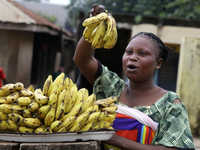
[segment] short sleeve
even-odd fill
[[[98,100],[99,99],[106,98],[111,96],[115,96],[119,97],[122,91],[125,87],[126,86],[126,82],[122,79],[115,73],[111,71],[108,70],[108,68],[102,65],[102,72],[101,76],[98,77],[94,84],[93,89],[93,93],[95,93]]]
[[[184,104],[172,104],[167,107],[166,108],[165,113],[159,123],[158,131],[157,131],[155,140],[153,145],[163,145],[167,147],[175,147],[183,149],[194,149],[194,145],[193,138],[191,133],[189,121],[187,112],[185,107]]]

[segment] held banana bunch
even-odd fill
[[[84,20],[84,21],[82,24],[85,28],[83,32],[83,36],[85,39],[87,41],[92,44],[92,48],[94,49],[98,49],[102,48],[106,49],[110,49],[114,47],[117,41],[118,35],[117,31],[116,22],[113,16],[112,16],[106,12],[101,12],[103,13],[100,13],[95,16],[93,16]]]

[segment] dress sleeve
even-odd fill
[[[163,145],[167,147],[176,147],[182,149],[195,149],[194,146],[193,138],[191,133],[189,121],[187,112],[184,104],[177,104],[173,103],[167,107],[159,124],[158,130],[156,134],[154,145]]]
[[[115,96],[119,97],[122,91],[125,87],[126,86],[126,82],[122,79],[115,73],[111,71],[108,70],[108,68],[102,65],[102,72],[101,76],[98,77],[94,84],[93,89],[93,93],[95,93],[98,101],[98,99],[101,99],[106,98],[111,96]]]

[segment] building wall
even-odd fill
[[[30,32],[11,31],[7,30],[0,30],[0,48],[1,46],[0,53],[0,66],[3,68],[7,78],[6,79],[8,83],[14,83],[19,81],[23,83],[27,87],[30,83],[31,68],[32,58],[33,46],[33,42],[34,34]]]

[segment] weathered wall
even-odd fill
[[[30,32],[11,31],[5,30],[0,30],[0,48],[1,46],[0,53],[0,66],[3,68],[6,75],[7,79],[6,79],[8,83],[14,83],[18,81],[22,82],[26,86],[30,85],[31,68],[32,58],[33,44],[33,40],[34,34]]]

